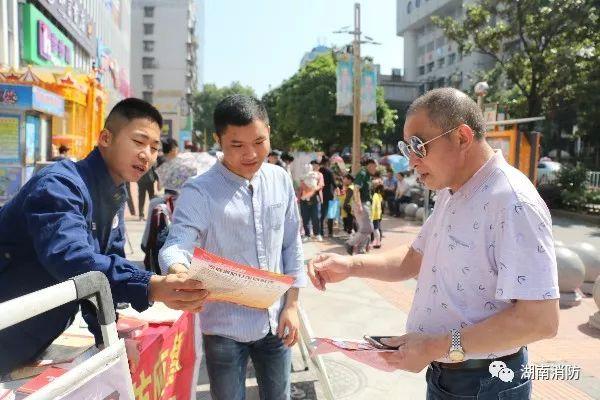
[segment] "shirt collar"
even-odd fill
[[[234,184],[247,186],[252,185],[254,186],[257,179],[263,166],[262,164],[261,167],[253,177],[249,180],[236,174],[231,171],[223,164],[222,160],[218,160],[215,164],[214,167],[221,175]]]
[[[478,189],[484,185],[496,169],[506,162],[502,154],[501,150],[494,150],[494,155],[488,160],[484,164],[472,177],[455,192],[450,191],[453,195],[463,197],[468,200],[478,191]]]
[[[126,198],[126,194],[125,183],[117,186],[110,175],[106,164],[98,148],[96,147],[88,155],[86,158],[78,162],[85,170],[87,180],[90,180],[94,182],[97,190],[105,198],[109,198],[116,203],[122,203]]]

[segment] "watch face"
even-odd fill
[[[453,361],[459,362],[464,360],[464,354],[462,351],[458,350],[453,350],[449,352],[449,359]]]

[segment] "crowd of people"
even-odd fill
[[[409,183],[410,171],[395,173],[390,165],[380,165],[375,159],[369,158],[362,159],[362,167],[356,177],[351,174],[343,161],[332,163],[330,156],[322,155],[305,164],[301,175],[292,177],[297,183],[297,195],[302,223],[302,240],[306,242],[313,240],[321,242],[324,237],[333,237],[336,230],[343,236],[349,235],[347,249],[350,254],[368,252],[371,247],[380,248],[382,244],[382,233],[381,222],[386,211],[390,216],[402,217],[401,205],[415,201],[411,195],[411,189],[421,192],[421,185],[414,180]],[[291,174],[291,164],[295,158],[289,154],[273,151],[269,154],[267,162],[283,167]]]

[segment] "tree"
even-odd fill
[[[456,42],[463,53],[479,52],[490,56],[496,63],[495,70],[488,73],[497,77],[499,83],[503,79],[509,84],[500,89],[496,95],[511,100],[518,117],[535,116],[563,106],[576,97],[575,84],[581,77],[584,67],[591,57],[583,50],[594,45],[599,25],[599,11],[594,0],[481,0],[474,4],[467,5],[465,18],[459,22],[452,18],[432,17],[432,22],[443,29],[447,37]]]
[[[210,147],[214,142],[212,135],[215,131],[213,120],[213,113],[217,103],[227,96],[234,94],[243,94],[251,96],[256,96],[254,90],[250,87],[244,86],[237,82],[233,82],[230,86],[220,88],[213,84],[205,84],[202,91],[195,94],[193,99],[194,121],[194,129],[207,135],[207,143]],[[203,141],[202,137],[195,139],[199,142]]]
[[[304,67],[278,87],[265,94],[262,99],[267,107],[271,121],[272,143],[274,147],[307,150],[321,149],[325,151],[352,145],[352,116],[336,116],[336,61],[331,53],[320,56]],[[374,144],[382,144],[378,137],[383,133],[393,130],[395,126],[396,114],[384,101],[382,88],[378,88],[376,96],[377,112],[377,124],[362,124],[361,135],[363,147]]]

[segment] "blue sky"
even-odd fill
[[[234,81],[253,87],[259,96],[291,76],[297,71],[303,54],[318,45],[342,45],[351,41],[352,36],[348,34],[332,34],[334,30],[353,25],[353,0],[204,0],[204,82],[225,86]],[[362,0],[361,5],[362,32],[383,44],[379,46],[367,45],[362,46],[362,54],[374,57],[375,62],[381,64],[383,73],[389,74],[392,68],[403,68],[403,55],[402,38],[395,35],[396,21],[396,0]]]

